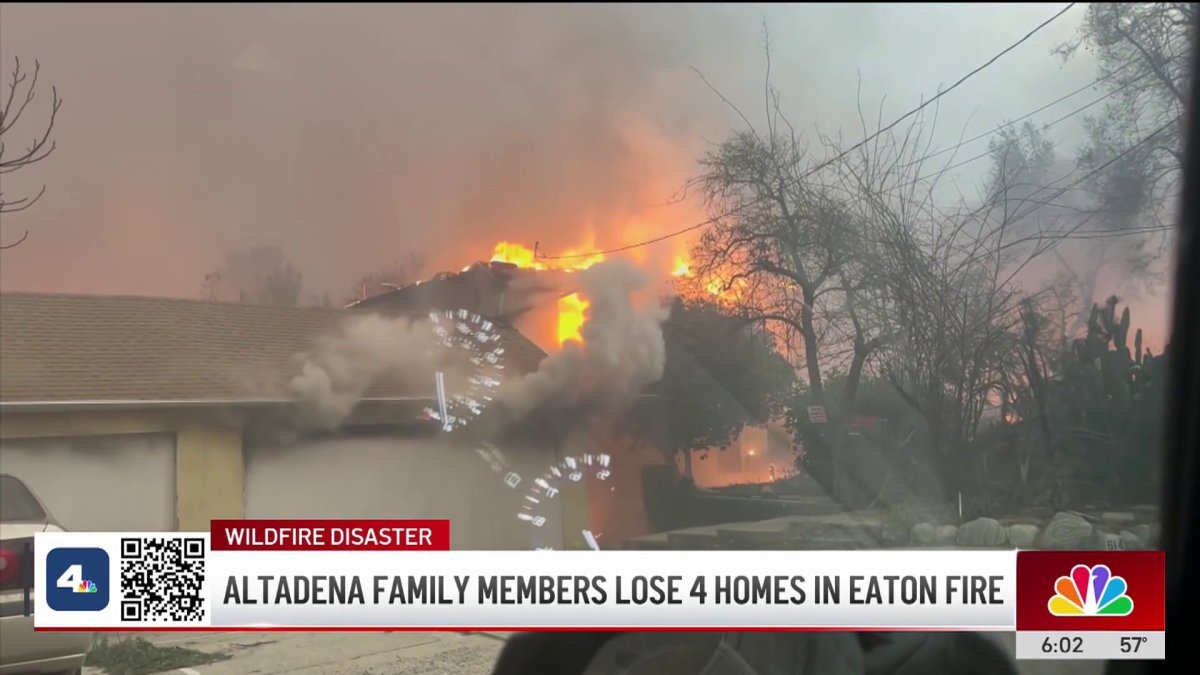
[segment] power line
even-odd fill
[[[1001,131],[1029,119],[1038,114],[1095,86],[1106,80],[1116,76],[1119,72],[1131,66],[1133,62],[1128,62],[1112,72],[1098,78],[1087,84],[1044,105],[1029,113],[1000,125],[990,130],[964,140],[953,146],[930,153],[903,166],[909,166],[923,162],[928,159],[956,150],[961,147]],[[1089,104],[1066,115],[1046,125],[1051,126],[1064,119],[1080,112],[1126,88],[1135,82],[1146,77],[1149,73],[1144,74],[1122,85]]]
[[[1020,220],[1034,211],[1043,203],[1050,202],[1054,200],[1105,170],[1177,123],[1184,117],[1180,115],[1166,123],[1106,161],[1092,169],[1068,185],[1058,190],[1052,195],[1046,199],[1034,204],[1028,209],[1015,215],[1012,220]],[[1023,238],[1005,244],[1000,248],[1005,249],[1032,240],[1042,241],[1048,239],[1055,243],[1060,240],[1074,238],[1074,235],[1099,212],[1094,212],[1066,231],[1059,233],[1042,233],[1036,236]],[[1037,192],[1048,190],[1052,186],[1046,186]],[[1095,235],[1099,233],[1095,231],[1085,231]],[[1036,196],[1036,192],[1028,197]]]
[[[1022,44],[1034,35],[1074,7],[1076,3],[1072,2],[1050,18],[1040,24],[1017,41],[994,56],[986,62],[965,75],[947,89],[941,91],[930,99],[898,118],[888,125],[865,138],[853,146],[802,175],[800,179],[802,180],[839,161],[884,133],[891,130],[904,120],[914,115],[952,91],[972,77],[990,66],[1003,56]]]
[[[956,150],[962,146],[999,132],[1031,117],[1119,73],[1131,64],[1125,64],[1108,75],[1098,78],[1087,85],[1062,96],[1044,105],[1033,111],[993,129],[961,141],[953,146],[927,154],[899,167],[903,168],[922,164],[930,158]],[[1151,73],[1144,73],[1136,78],[1053,120],[1028,133],[1022,133],[1004,146],[1010,146],[1024,139],[1029,138],[1089,109],[1118,94],[1126,88],[1147,77]],[[992,156],[992,149],[988,150],[927,174],[889,188],[889,192],[913,186],[979,160]],[[841,189],[850,194],[850,191],[833,185],[824,185],[828,189]],[[1052,142],[1051,148],[1057,147],[1058,142]]]
[[[1063,235],[1058,238],[1065,239],[1085,239],[1112,238],[1128,236],[1137,236],[1169,231],[1176,229],[1176,225],[1159,225],[1155,226],[1150,226],[1119,230],[1083,230]]]
[[[1086,90],[1096,84],[1112,77],[1130,65],[1126,64],[1108,75],[1098,78],[1087,85],[1054,100],[1033,111],[993,129],[961,141],[953,146],[927,154],[899,167],[903,168],[922,164],[930,158],[956,150],[962,146],[1002,131]],[[1033,136],[1091,108],[1116,95],[1126,88],[1147,77],[1150,73],[1144,74],[1049,122],[1030,132],[1021,134],[1008,143],[1006,147]],[[979,160],[992,156],[992,149],[977,154],[935,171],[889,188],[889,192],[913,186]],[[825,185],[829,189],[840,189],[836,186]],[[1052,142],[1051,147],[1056,147],[1059,142]]]
[[[993,64],[1002,57],[1024,43],[1037,33],[1058,19],[1078,3],[1072,2],[991,58],[962,77],[952,85],[890,123],[834,157],[805,172],[795,182],[802,181],[844,158],[868,143],[929,106]],[[715,223],[721,219],[765,200],[765,198],[759,198],[717,216],[712,217],[679,230],[640,242],[610,249],[598,250],[586,253],[553,256],[539,255],[538,259],[549,260],[577,259],[616,253],[657,243]]]
[[[1150,73],[1146,73],[1113,90],[1045,124],[1029,133],[1021,134],[1007,145],[1011,145],[1052,127],[1093,107],[1114,96],[1127,87],[1146,77]],[[992,155],[992,151],[989,147],[989,150],[982,152],[932,173],[899,185],[895,189],[916,185],[936,175],[948,172]],[[1053,103],[1045,106],[1032,113],[1000,127],[962,142],[955,146],[944,150],[932,153],[912,162],[904,166],[910,166],[923,163],[926,159],[958,148],[968,143],[998,132],[1018,121],[1025,119],[1053,105]],[[1055,103],[1060,102],[1070,96],[1059,98]]]

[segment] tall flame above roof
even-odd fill
[[[588,255],[577,259],[565,257],[575,255],[571,250],[564,254],[564,259],[549,260],[538,257],[536,251],[522,245],[502,240],[495,245],[491,261],[514,264],[519,268],[538,270],[559,270],[567,272],[585,269],[604,260],[603,254]],[[580,329],[584,322],[589,303],[577,293],[572,293],[558,299],[557,338],[559,346],[570,340],[583,341]]]

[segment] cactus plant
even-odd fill
[[[1104,480],[1110,483],[1111,494],[1129,494],[1136,492],[1145,498],[1152,462],[1147,462],[1146,449],[1156,447],[1165,359],[1145,346],[1142,329],[1135,330],[1131,346],[1128,341],[1131,322],[1129,306],[1122,309],[1117,320],[1117,299],[1114,295],[1102,305],[1093,305],[1087,325],[1087,334],[1076,341],[1061,363],[1060,377],[1067,390],[1064,406],[1066,432],[1059,440],[1079,449],[1081,466],[1065,466],[1060,469],[1066,475],[1083,474],[1085,465],[1106,467]]]

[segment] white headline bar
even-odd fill
[[[210,551],[207,534],[49,533],[36,535],[37,569],[46,571],[47,583],[35,583],[37,627],[125,629],[178,627],[225,628],[297,627],[489,629],[592,628],[653,629],[757,628],[930,629],[1014,630],[1016,555],[1011,551],[716,551],[690,552],[626,551],[364,551]]]

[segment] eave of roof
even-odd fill
[[[73,400],[51,401],[22,401],[0,402],[0,414],[28,412],[60,412],[93,410],[150,409],[179,409],[229,407],[264,407],[293,405],[295,401],[287,399],[243,398],[229,399],[151,400]],[[360,403],[427,403],[437,400],[431,396],[402,396],[400,397],[369,397],[361,399]]]

